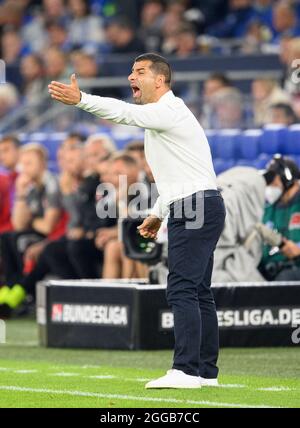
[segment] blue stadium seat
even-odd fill
[[[300,156],[295,156],[294,159],[300,169]]]
[[[31,142],[38,142],[43,143],[48,137],[48,135],[46,133],[42,132],[34,132],[32,133],[27,135],[27,139],[29,137]]]
[[[30,135],[32,134],[23,133],[19,133],[17,136],[21,143],[22,144],[23,144],[30,140]]]
[[[45,145],[48,151],[49,159],[51,161],[56,161],[57,157],[57,151],[61,143],[61,141],[54,141],[48,140]]]
[[[135,139],[131,137],[127,137],[125,138],[115,138],[115,143],[117,147],[118,150],[123,150],[125,146],[129,143]]]
[[[272,155],[264,153],[263,153],[256,159],[258,160],[253,161],[253,166],[257,168],[258,169],[264,169],[269,161],[272,159]]]
[[[48,168],[50,171],[51,172],[56,175],[60,172],[58,166],[58,165],[56,161],[49,161],[48,164]]]
[[[65,134],[63,133],[45,133],[35,132],[37,133],[25,134],[20,134],[19,138],[20,137],[22,144],[25,144],[35,142],[41,144],[47,149],[50,161],[56,161],[56,154],[58,146],[61,144],[62,139]]]
[[[215,153],[217,158],[221,158],[225,160],[229,160],[236,159],[238,155],[238,147],[240,134],[240,130],[234,129],[228,129],[219,131],[216,137],[216,148]]]
[[[48,151],[49,157],[49,161],[56,161],[57,157],[57,151],[59,147],[67,136],[67,133],[64,133],[59,132],[55,133],[52,133],[46,134],[47,138],[45,139],[44,144]]]
[[[257,157],[260,151],[260,141],[263,133],[262,130],[258,129],[252,129],[242,132],[240,139],[239,150],[242,159],[255,160]]]
[[[263,133],[261,137],[261,152],[268,154],[282,153],[284,149],[285,144],[287,140],[288,128],[284,126],[280,125],[271,124],[264,126]]]
[[[253,167],[253,165],[254,161],[249,159],[239,159],[235,162],[235,166],[246,166]]]
[[[283,153],[289,155],[291,154],[300,155],[300,124],[294,124],[296,125],[291,125],[288,130],[287,138],[284,147]]]
[[[213,157],[217,156],[216,155],[216,143],[218,134],[217,131],[211,130],[205,130],[206,138],[207,136],[208,141],[211,151]]]
[[[232,160],[226,160],[218,158],[215,158],[213,161],[215,171],[217,175],[228,169],[232,168],[234,165],[234,161]]]
[[[133,129],[130,133],[130,129],[126,130],[123,126],[122,128],[117,128],[112,130],[111,134],[107,134],[113,139],[116,145],[118,150],[123,150],[126,145],[132,141],[138,141],[136,140],[144,141],[144,133],[134,131]]]

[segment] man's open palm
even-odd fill
[[[53,81],[48,85],[49,91],[52,98],[65,104],[74,105],[78,104],[81,98],[81,94],[75,74],[71,74],[70,85],[64,84],[59,82]]]

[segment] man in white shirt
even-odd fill
[[[167,300],[174,314],[175,346],[173,368],[164,376],[147,384],[145,388],[199,388],[205,385],[217,385],[218,369],[216,365],[218,356],[218,327],[216,311],[213,295],[210,287],[213,262],[213,253],[224,225],[225,213],[224,203],[216,185],[216,178],[212,163],[210,149],[202,127],[181,99],[175,97],[171,89],[171,67],[164,58],[155,54],[145,54],[136,58],[129,79],[136,105],[114,99],[89,95],[80,91],[75,75],[71,75],[71,85],[53,82],[48,87],[52,98],[69,105],[73,105],[102,118],[118,123],[137,126],[145,129],[145,155],[153,173],[159,194],[157,201],[151,212],[139,228],[140,234],[146,238],[156,238],[162,219],[169,213],[168,227],[169,249],[169,271],[167,291]]]

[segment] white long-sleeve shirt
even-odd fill
[[[200,190],[217,189],[215,173],[213,167],[210,149],[207,139],[201,126],[195,117],[182,100],[174,95],[171,89],[160,98],[158,102],[141,105],[130,104],[116,99],[90,95],[83,92],[81,100],[76,106],[99,117],[121,124],[137,126],[145,129],[145,153],[146,159],[151,169],[160,195],[152,209],[151,213],[162,219],[167,215],[170,203],[190,195]]]

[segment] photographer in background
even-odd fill
[[[267,280],[278,281],[295,281],[300,280],[300,183],[299,185],[300,172],[295,162],[289,158],[279,155],[275,155],[268,165],[265,173],[265,177],[267,182],[266,194],[267,204],[265,210],[263,221],[269,228],[277,231],[284,237],[279,247],[271,247],[268,245],[264,245],[263,250],[263,256],[260,265],[260,270]]]
[[[96,237],[96,245],[99,249],[103,249],[104,255],[103,278],[107,279],[126,278],[143,278],[147,276],[148,272],[146,266],[127,257],[124,252],[124,245],[119,239],[117,226],[114,228],[100,230]],[[141,175],[141,164],[128,152],[117,152],[110,160],[110,170],[111,174],[110,179],[116,190],[117,208],[116,213],[118,218],[130,216],[129,204],[133,197],[129,192],[130,186],[138,183]],[[141,195],[141,199],[148,200],[148,191]],[[126,176],[126,184],[121,180]]]

